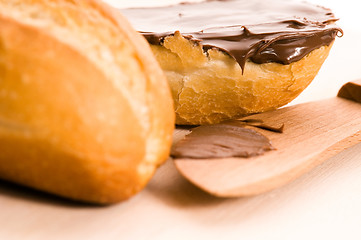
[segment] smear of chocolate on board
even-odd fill
[[[246,128],[244,126],[251,126],[278,133],[283,133],[284,127],[284,123],[279,127],[270,126],[260,119],[254,119],[250,118],[246,119],[233,120],[217,124],[201,126],[191,129],[191,133],[186,136],[172,147],[171,154],[172,158],[186,158],[201,159],[235,157],[240,157],[247,158],[264,154],[266,151],[275,150],[268,138],[262,134],[252,129]]]
[[[174,158],[188,158],[201,159],[218,158],[241,157],[246,158],[260,155],[267,151],[273,150],[275,149],[268,138],[262,134],[252,129],[245,128],[245,123],[241,121],[228,121],[228,122],[210,125],[206,125],[194,128],[191,133],[174,145],[171,151],[171,156]]]

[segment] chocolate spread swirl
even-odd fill
[[[244,70],[245,63],[248,59],[258,64],[272,62],[287,64],[298,61],[313,50],[331,44],[337,35],[343,35],[342,30],[334,24],[337,20],[331,10],[323,7],[313,5],[308,3],[283,0],[266,1],[262,0],[210,0],[199,3],[186,3],[165,7],[129,9],[121,10],[137,30],[142,33],[151,44],[162,44],[163,39],[167,36],[172,35],[175,31],[179,31],[189,39],[193,39],[197,43],[201,43],[205,52],[210,48],[214,48],[224,51],[234,58]]]
[[[229,121],[222,123],[202,126],[192,129],[191,133],[177,143],[172,147],[171,154],[172,158],[183,158],[202,159],[221,158],[238,157],[247,158],[261,155],[267,151],[273,150],[275,149],[268,138],[260,133],[252,129],[245,128],[245,123],[240,121]]]

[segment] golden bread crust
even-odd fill
[[[0,1],[0,94],[0,177],[15,182],[65,197],[88,202],[107,204],[126,199],[138,192],[146,185],[158,165],[168,158],[174,124],[174,115],[171,97],[166,80],[144,39],[134,31],[124,18],[102,3],[92,0],[64,1],[27,0],[25,1]],[[89,38],[90,43],[82,42]]]
[[[313,80],[330,51],[331,46],[324,46],[311,52],[300,60],[287,65],[276,63],[257,64],[250,61],[246,61],[244,72],[234,59],[222,51],[215,49],[210,49],[204,54],[201,44],[185,38],[177,31],[173,36],[166,37],[161,45],[150,45],[158,61],[165,72],[170,85],[174,101],[176,116],[176,123],[182,125],[214,124],[224,120],[237,118],[251,114],[275,109],[288,103],[300,94]]]

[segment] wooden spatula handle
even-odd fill
[[[337,96],[343,98],[354,101],[360,103],[361,103],[361,79],[355,81],[349,82],[343,85],[339,91]]]

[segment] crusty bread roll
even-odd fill
[[[76,200],[104,204],[113,203],[128,198],[142,189],[153,174],[157,166],[168,158],[174,124],[174,114],[171,95],[166,80],[147,43],[128,23],[124,18],[107,6],[95,0],[77,0],[73,1],[61,0],[0,0],[0,178]]]
[[[342,34],[342,30],[334,24],[337,20],[330,9],[313,5],[303,1],[273,0],[269,2],[262,0],[205,0],[197,3],[186,2],[176,5],[150,8],[122,9],[121,11],[131,22],[135,28],[145,36],[168,79],[174,100],[177,124],[193,125],[218,123],[222,121],[241,117],[251,114],[271,110],[287,104],[302,92],[314,78],[328,55],[336,35]]]

